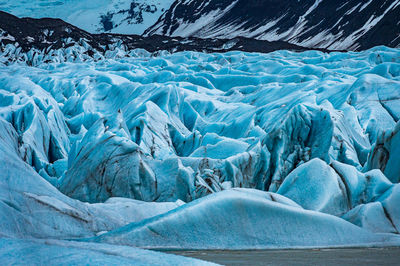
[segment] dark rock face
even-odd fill
[[[90,49],[102,52],[108,50],[110,46],[122,45],[127,49],[143,48],[150,52],[165,50],[172,52],[190,50],[188,51],[225,52],[235,50],[254,52],[269,52],[282,49],[300,51],[304,51],[309,49],[300,46],[291,44],[283,41],[277,41],[271,42],[240,37],[233,39],[202,39],[194,37],[185,38],[179,37],[172,37],[157,35],[148,36],[109,34],[105,33],[99,34],[91,34],[59,19],[42,18],[44,19],[19,18],[7,13],[0,11],[0,45],[15,44],[26,52],[33,48],[43,51],[65,48],[83,40],[90,46]]]
[[[214,37],[221,38],[231,38],[239,36],[267,40],[281,40],[304,46],[334,49],[364,50],[377,45],[385,45],[391,47],[400,46],[400,1],[375,0],[371,1],[363,0],[303,0],[299,1],[291,0],[202,0],[184,1],[176,0],[169,9],[157,22],[144,33],[148,35],[159,34],[173,36],[192,36],[204,38]]]
[[[332,50],[364,50],[379,45],[385,45],[389,47],[400,47],[400,0],[242,0],[175,0],[170,6],[171,0],[167,0],[168,4],[162,1],[136,0],[125,0],[119,2],[115,8],[108,9],[94,16],[83,7],[82,16],[89,20],[93,19],[89,28],[86,24],[78,24],[83,28],[93,33],[138,33],[147,36],[158,35],[176,37],[194,37],[204,39],[225,39],[244,38],[268,41],[282,41],[309,48],[320,48]],[[34,14],[27,9],[22,14],[29,16],[40,17],[40,9]],[[31,27],[32,19],[26,19],[26,26]]]
[[[74,40],[83,39],[93,40],[92,35],[59,19],[45,18],[41,19],[23,18],[19,18],[5,12],[0,11],[0,31],[3,31],[2,36],[10,35],[14,38],[2,38],[1,42],[5,44],[18,42],[19,46],[26,51],[32,48],[36,48],[40,50],[50,47],[57,49],[65,46],[65,41],[69,38]]]

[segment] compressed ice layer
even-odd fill
[[[383,233],[398,233],[398,229],[393,223],[387,211],[383,206],[381,202],[373,202],[371,203],[358,205],[358,206],[351,210],[342,217],[343,218],[358,226],[362,227],[372,232]]]
[[[346,187],[338,174],[322,160],[318,159],[314,159],[299,166],[288,175],[280,187],[277,193],[278,193],[293,200],[306,209],[318,211],[335,215],[340,215],[346,212],[352,207],[348,205],[348,200],[346,192]]]
[[[14,171],[2,172],[1,209],[3,214],[1,234],[10,237],[67,238],[90,237],[96,234],[102,235],[97,241],[130,245],[152,247],[209,248],[244,248],[349,245],[396,245],[396,237],[376,235],[363,230],[336,217],[303,210],[300,206],[291,200],[277,194],[264,192],[257,190],[227,190],[182,206],[182,202],[170,203],[150,203],[128,199],[114,198],[108,200],[104,203],[86,204],[66,197],[49,184],[17,156],[17,135],[10,123],[0,120],[3,134],[0,148],[3,154],[10,154],[10,157],[1,156],[1,165],[10,165]],[[83,244],[70,244],[60,250],[71,254],[70,260],[83,259],[82,249],[89,250],[84,258],[108,261],[109,257],[98,254],[97,250],[105,248],[88,247]],[[28,255],[18,248],[25,246],[37,249],[36,255],[43,251],[51,255],[54,250],[60,251],[59,247],[45,246],[13,240],[11,244],[19,246],[8,258],[12,261],[18,261]],[[394,192],[382,197],[396,210]],[[127,248],[115,246],[111,248],[118,254]],[[115,231],[119,227],[131,222],[135,222]],[[265,221],[269,221],[270,227],[266,227]],[[137,252],[129,251],[131,257]],[[141,236],[135,236],[139,230]],[[223,230],[229,230],[229,234]]]
[[[171,210],[183,204],[182,202],[143,202],[131,199],[111,198],[105,202],[91,205],[67,197],[50,184],[19,157],[18,140],[18,134],[12,125],[0,118],[0,212],[2,216],[0,224],[0,235],[15,238],[31,237],[42,238],[74,238],[94,236],[99,233],[112,230],[129,223],[152,217]]]
[[[381,201],[385,212],[385,215],[397,232],[398,233],[400,233],[400,206],[398,203],[400,199],[400,185],[396,183],[396,185],[389,189],[385,194],[381,196],[379,200]]]
[[[164,52],[155,57],[146,52],[132,51],[133,57],[96,62],[55,64],[43,64],[35,68],[16,64],[1,68],[1,79],[4,86],[0,92],[2,103],[0,114],[15,127],[18,134],[20,156],[47,180],[71,197],[88,202],[103,202],[110,197],[127,197],[149,201],[174,201],[178,199],[189,201],[227,187],[250,187],[266,190],[277,191],[287,175],[299,165],[314,158],[319,158],[328,164],[337,161],[353,166],[360,171],[378,168],[388,174],[392,181],[396,181],[395,155],[385,164],[375,163],[385,151],[379,152],[386,131],[393,130],[399,115],[397,108],[399,80],[398,49],[379,47],[362,53],[324,53],[312,51],[301,53],[282,51],[266,54],[232,52],[225,54],[206,54],[191,52],[171,54]],[[372,145],[378,154],[369,158]],[[397,143],[393,137],[393,145],[394,155]]]
[[[46,265],[50,264],[65,265],[87,264],[90,265],[183,265],[216,265],[216,264],[189,258],[140,249],[129,247],[105,245],[103,244],[81,243],[68,241],[46,240],[21,240],[0,238],[0,257],[3,263],[7,265],[24,265],[28,264],[32,265]]]
[[[357,246],[380,245],[399,245],[400,238],[395,235],[373,234],[337,217],[303,209],[284,197],[273,193],[239,189],[235,189],[214,194],[192,202],[160,216],[137,223],[134,223],[97,237],[95,241],[104,243],[121,244],[139,247],[212,249],[275,248],[329,246]]]
[[[377,169],[364,173],[359,172],[355,167],[334,161],[329,165],[319,159],[314,159],[301,165],[291,172],[286,178],[277,192],[293,200],[305,208],[335,215],[340,216],[359,205],[371,202],[376,201],[393,187],[393,184]]]
[[[205,213],[221,225],[228,224],[232,217],[229,213],[208,210],[196,200],[214,193],[221,210],[244,199],[250,212],[238,212],[233,222],[247,222],[253,238],[244,241],[246,232],[236,238],[229,237],[215,243],[221,247],[243,240],[243,245],[235,244],[239,249],[248,246],[357,245],[391,242],[370,232],[398,233],[400,217],[398,207],[398,167],[397,163],[400,71],[399,50],[382,47],[359,53],[324,53],[313,51],[298,53],[280,51],[268,54],[232,52],[224,54],[210,54],[187,52],[171,54],[163,52],[152,55],[143,51],[126,52],[117,49],[103,58],[81,60],[82,50],[75,46],[59,51],[65,62],[45,64],[43,59],[32,51],[28,58],[36,60],[33,68],[21,62],[0,66],[0,182],[0,206],[4,216],[1,234],[9,237],[80,238],[104,234],[104,239],[116,234],[108,232],[133,222],[147,224],[151,216],[162,227],[163,221],[185,202],[193,201],[193,206],[203,206],[201,212],[186,216],[188,221]],[[257,234],[265,236],[267,232],[259,228],[265,224],[266,214],[272,208],[277,216],[272,219],[278,225],[287,218],[293,239],[277,231],[274,241],[266,239],[256,242]],[[233,193],[228,200],[224,198],[232,187],[244,187],[280,193],[287,197],[277,195],[261,200]],[[203,243],[209,245],[207,238],[216,227],[208,231],[201,225],[189,237],[186,229],[179,233],[185,247],[194,246],[193,237],[206,230]],[[145,225],[142,238],[132,241],[129,231],[123,238],[134,245],[156,245],[154,236],[148,237]],[[272,197],[289,203],[290,207],[271,205]],[[299,233],[312,231],[312,235],[295,235],[290,226],[301,228]],[[332,240],[322,240],[315,231],[332,236]],[[319,220],[314,229],[304,221]],[[326,231],[325,227],[336,228],[340,234]],[[175,227],[186,226],[168,218]],[[348,229],[355,237],[342,236]],[[183,205],[178,212],[187,214]],[[256,220],[246,220],[251,213]],[[139,228],[137,223],[126,228]],[[162,235],[169,239],[165,230]]]
[[[379,137],[376,143],[375,143],[369,156],[368,164],[366,166],[367,169],[373,169],[377,168],[381,169],[388,178],[393,182],[400,182],[400,166],[399,162],[400,146],[400,122],[398,122],[393,130],[383,132]]]

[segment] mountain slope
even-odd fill
[[[333,49],[363,50],[378,45],[384,45],[396,48],[400,43],[400,0],[391,1],[381,0],[372,1],[350,0],[329,1],[325,0],[306,0],[298,1],[286,0],[282,1],[270,0],[249,1],[245,0],[208,0],[178,1],[174,2],[169,10],[161,16],[158,22],[147,30],[145,34],[160,34],[174,36],[192,36],[212,38],[232,38],[238,36],[267,40],[282,40],[308,47],[319,47]]]
[[[192,37],[188,38],[174,37],[154,35],[145,37],[138,35],[125,35],[108,33],[92,34],[59,19],[45,18],[40,19],[28,18],[19,18],[5,12],[0,11],[0,52],[8,55],[3,58],[8,62],[21,60],[35,65],[33,58],[38,62],[59,60],[64,61],[60,57],[66,55],[70,58],[81,58],[82,55],[92,58],[96,58],[111,57],[109,52],[106,56],[107,51],[113,51],[117,50],[121,52],[126,53],[134,49],[140,48],[145,49],[149,52],[154,52],[164,50],[172,52],[183,51],[225,52],[235,50],[253,52],[269,52],[281,49],[300,51],[310,50],[309,49],[281,41],[270,42],[266,41],[245,38],[225,39],[201,39]],[[121,53],[115,53],[120,57]],[[27,58],[26,52],[30,54]],[[71,49],[71,53],[67,52]]]
[[[17,16],[24,16],[38,18],[49,17],[62,19],[89,32],[94,33],[107,32],[125,34],[142,34],[144,30],[156,22],[160,15],[172,4],[173,0],[102,0],[92,1],[70,0],[60,0],[56,1],[52,0],[32,1],[14,0],[12,1],[4,1],[0,2],[0,10],[11,13]]]
[[[65,21],[92,33],[103,33],[159,35],[189,37],[230,39],[238,37],[254,38],[260,40],[275,41],[279,40],[311,48],[326,48],[332,50],[364,50],[379,45],[385,45],[391,47],[400,46],[400,0],[340,0],[336,1],[324,0],[193,0],[114,0],[110,1],[99,0],[95,4],[91,1],[65,0],[55,1],[51,0],[31,1],[16,0],[0,2],[0,10],[22,17],[41,18],[45,17],[60,18]]]

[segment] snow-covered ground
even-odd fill
[[[2,217],[0,225],[1,246],[24,245],[9,256],[5,250],[2,254],[12,262],[32,248],[31,240],[15,240],[29,238],[54,239],[35,247],[46,253],[61,245],[66,254],[71,252],[80,258],[79,249],[89,250],[89,258],[105,252],[104,262],[108,260],[108,247],[128,255],[120,245],[163,248],[232,249],[332,246],[379,246],[400,245],[400,158],[400,50],[379,47],[363,52],[336,53],[279,51],[267,54],[235,52],[210,54],[191,52],[149,54],[143,50],[126,51],[120,47],[109,51],[100,59],[81,54],[85,47],[73,47],[53,52],[54,59],[49,63],[34,52],[24,56],[33,66],[18,61],[0,65],[0,212]],[[63,239],[77,239],[103,244],[84,244],[56,242]],[[9,46],[1,55],[5,60],[18,53]]]
[[[142,34],[146,29],[154,24],[165,10],[168,10],[174,0],[98,0],[94,1],[80,0],[45,0],[37,1],[14,0],[10,1],[4,1],[0,2],[0,10],[11,13],[16,16],[23,17],[43,18],[46,17],[62,19],[67,22],[92,33],[104,32],[108,32],[126,34]]]

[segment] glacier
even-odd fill
[[[92,240],[101,243],[120,244],[143,247],[196,249],[219,249],[274,248],[353,246],[372,246],[378,243],[385,243],[385,245],[397,245],[399,240],[398,236],[381,234],[370,235],[371,233],[360,228],[339,218],[318,212],[306,211],[290,202],[273,193],[248,191],[235,189],[214,194],[193,202],[153,219],[148,219],[138,223],[132,223],[124,227],[102,235]]]
[[[78,264],[93,265],[152,265],[217,265],[207,262],[168,254],[123,246],[100,245],[91,243],[87,244],[56,240],[30,240],[0,239],[0,255],[3,264],[10,265],[42,265],[46,264],[59,265],[74,265]]]
[[[33,51],[26,54],[9,44],[0,50],[0,211],[3,218],[0,223],[1,257],[7,257],[10,263],[30,250],[49,252],[59,247],[67,254],[75,254],[71,261],[82,259],[82,249],[95,260],[100,252],[107,262],[110,248],[126,261],[144,251],[136,248],[232,249],[361,246],[400,246],[400,168],[399,164],[400,134],[400,49],[380,47],[361,52],[278,51],[266,54],[239,52],[217,53],[185,52],[171,53],[164,51],[150,53],[143,50],[128,50],[117,46],[98,57],[85,54],[85,47],[77,45],[55,51],[45,57]],[[148,252],[148,259],[159,257],[166,263],[180,258]],[[15,252],[4,250],[6,246],[16,246]]]

